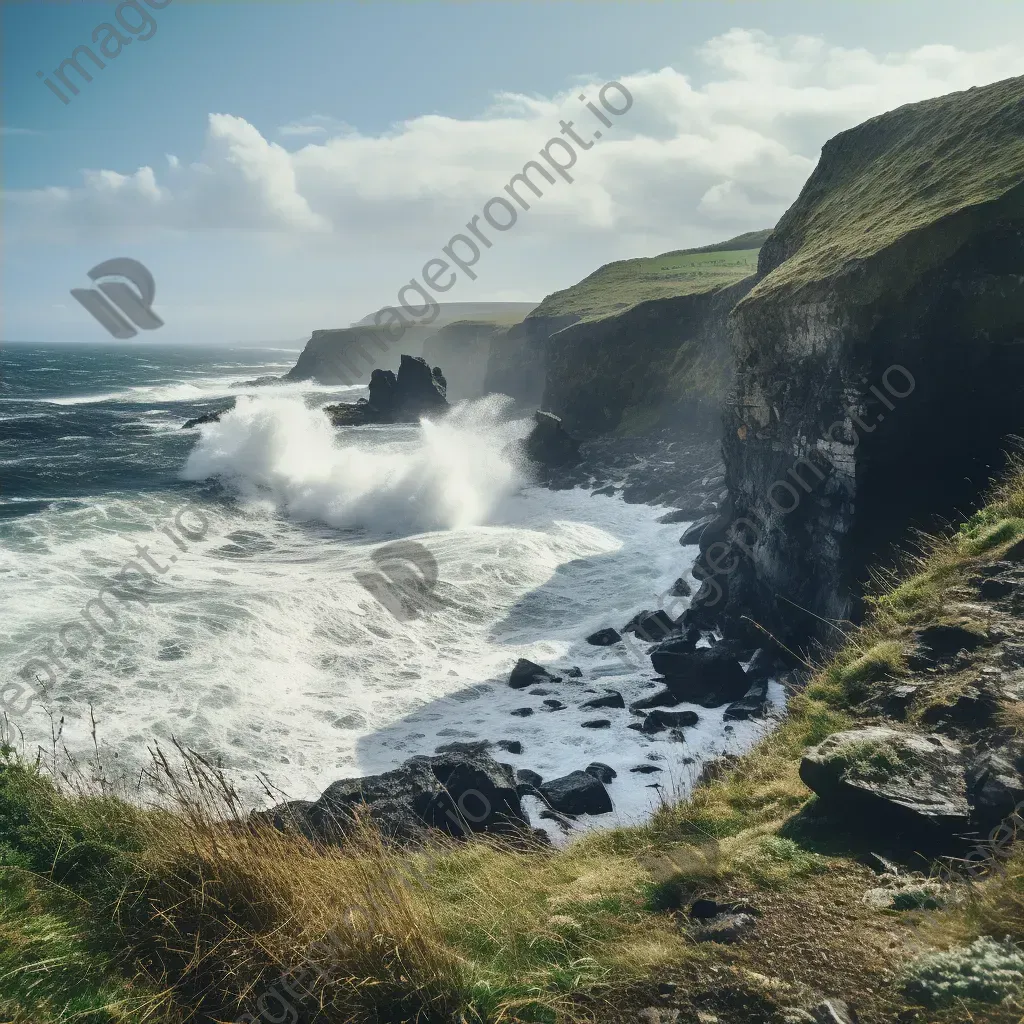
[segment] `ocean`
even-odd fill
[[[54,731],[78,758],[93,754],[93,721],[102,759],[132,774],[146,764],[151,746],[177,741],[220,763],[252,806],[264,806],[258,772],[288,798],[314,798],[334,780],[383,771],[447,742],[478,739],[522,741],[523,753],[497,756],[550,778],[601,760],[619,773],[609,790],[616,810],[587,824],[602,826],[638,821],[662,800],[685,791],[708,756],[745,748],[766,726],[756,722],[722,723],[722,710],[698,709],[701,720],[681,744],[627,730],[628,710],[584,711],[577,706],[611,686],[628,701],[649,693],[654,674],[643,644],[596,648],[583,639],[602,626],[621,626],[640,608],[651,608],[697,554],[677,542],[684,525],[657,523],[664,510],[578,489],[554,491],[537,486],[514,452],[530,421],[515,419],[500,396],[460,404],[444,420],[416,425],[332,428],[320,406],[365,396],[366,388],[252,382],[290,369],[298,353],[286,349],[170,347],[136,344],[5,344],[0,351],[0,669],[10,734],[27,751],[50,750]],[[437,569],[430,602],[414,617],[395,615],[364,581],[379,570],[380,552],[399,542],[421,545]],[[578,665],[583,677],[553,686],[562,710],[504,684],[520,656],[559,672]],[[219,423],[182,431],[184,420],[232,404]],[[583,729],[583,720],[612,717],[612,729]],[[656,775],[629,772],[645,762],[663,769]]]

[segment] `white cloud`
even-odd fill
[[[542,183],[544,198],[522,193],[533,209],[521,212],[517,236],[549,236],[555,248],[599,235],[628,237],[637,245],[676,247],[726,232],[770,225],[794,199],[828,137],[868,117],[904,103],[1024,72],[1024,44],[971,52],[938,44],[892,55],[835,47],[815,37],[773,38],[762,32],[735,29],[706,43],[698,52],[708,71],[700,86],[674,67],[624,76],[635,103],[571,169],[575,182]],[[258,232],[295,239],[323,236],[343,239],[353,250],[440,246],[510,180],[558,131],[559,118],[571,120],[584,140],[602,126],[576,98],[581,89],[594,101],[602,83],[589,83],[550,97],[499,94],[480,116],[468,120],[432,114],[413,117],[380,134],[366,135],[325,115],[314,114],[275,129],[296,148],[268,141],[256,126],[232,114],[210,114],[203,153],[192,164],[171,159],[160,177],[148,166],[132,172],[86,171],[78,188],[45,188],[11,197],[31,210],[33,231],[52,229],[96,237],[99,232]]]

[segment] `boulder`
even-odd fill
[[[600,762],[592,762],[584,771],[595,778],[604,785],[610,784],[617,776],[617,772],[609,766]]]
[[[529,824],[521,806],[512,769],[483,752],[451,751],[439,755],[410,757],[400,768],[375,776],[337,781],[327,788],[305,813],[311,828],[326,842],[341,842],[352,827],[357,813],[363,809],[386,837],[408,842],[424,839],[428,829],[435,828],[459,837],[474,832],[508,833],[525,830]]]
[[[643,723],[642,730],[645,734],[653,734],[669,729],[676,729],[695,725],[699,719],[697,713],[690,710],[678,712],[656,709],[647,715]]]
[[[677,674],[671,670],[674,663],[670,656],[681,654],[690,654],[696,650],[696,644],[700,634],[696,631],[692,630],[685,635],[666,639],[659,643],[649,652],[654,669],[663,675]]]
[[[610,690],[605,695],[589,700],[580,705],[580,709],[595,710],[603,708],[624,708],[625,704],[622,695],[618,691]]]
[[[754,717],[763,717],[766,705],[768,685],[767,681],[759,681],[751,684],[746,693],[742,698],[729,704],[722,717],[726,720],[744,720]]]
[[[610,728],[611,724],[611,721],[607,719],[593,719],[581,723],[581,728],[594,729],[601,729]]]
[[[642,764],[629,769],[630,773],[645,774],[649,774],[663,772],[663,768],[650,764]]]
[[[553,698],[548,698],[542,702],[549,711],[556,711],[565,710],[567,706],[562,702]]]
[[[857,814],[870,821],[894,823],[900,829],[916,835],[961,832],[967,827],[969,819],[965,765],[960,746],[941,736],[904,732],[879,725],[835,733],[803,755],[799,771],[802,781],[817,794],[823,805],[846,814]]]
[[[675,581],[669,591],[670,596],[681,597],[687,597],[691,596],[693,592],[691,584],[683,577],[678,577]]]
[[[587,643],[596,646],[608,646],[621,641],[621,636],[614,628],[604,628],[592,634],[586,638]]]
[[[657,707],[675,707],[682,700],[668,689],[661,689],[650,696],[633,702],[629,706],[629,710],[634,713],[645,711]]]
[[[659,642],[678,632],[678,628],[672,618],[661,608],[653,612],[645,610],[638,613],[623,627],[623,632],[632,632],[640,639],[649,642]]]
[[[569,814],[600,814],[612,812],[612,804],[603,784],[591,775],[583,771],[575,771],[567,775],[544,783],[540,788],[540,793],[554,811]]]
[[[559,677],[553,675],[541,666],[527,659],[521,658],[516,662],[508,680],[508,685],[513,689],[523,689],[529,686],[544,682],[560,682]]]
[[[520,740],[509,740],[504,739],[497,741],[497,746],[504,751],[518,755],[523,753],[523,746]]]
[[[559,417],[547,412],[538,410],[534,414],[534,426],[525,441],[525,451],[530,459],[547,466],[564,466],[578,463],[581,457],[578,443],[565,430]]]
[[[543,781],[541,776],[537,773],[528,769],[520,769],[515,772],[517,794],[521,797],[526,796],[539,796],[539,788]]]
[[[669,641],[652,650],[651,659],[655,670],[665,676],[667,688],[683,700],[708,697],[720,704],[741,699],[746,693],[750,684],[738,660],[728,651],[715,648],[705,648],[694,650],[678,649],[672,646],[677,641]]]
[[[517,717],[528,717],[534,715],[534,710],[529,707],[523,707],[521,708],[513,709],[510,714]]]

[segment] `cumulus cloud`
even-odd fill
[[[578,239],[608,232],[674,247],[680,240],[771,225],[795,197],[828,137],[866,118],[899,105],[1024,72],[1024,44],[974,51],[936,44],[890,55],[833,46],[815,37],[774,38],[761,32],[736,29],[707,42],[698,52],[703,65],[700,81],[674,67],[622,77],[635,103],[571,169],[576,181],[545,185],[517,233],[558,232]],[[501,94],[475,119],[422,114],[371,136],[324,115],[311,115],[275,129],[291,148],[268,140],[257,126],[227,112],[209,115],[203,153],[191,164],[172,157],[159,175],[153,169],[84,171],[80,186],[15,193],[12,198],[30,211],[36,225],[90,233],[123,229],[195,232],[226,230],[299,237],[340,236],[355,245],[440,245],[508,181],[555,134],[564,116],[586,140],[601,126],[576,98],[581,90],[594,100],[601,83],[592,81],[549,97]]]

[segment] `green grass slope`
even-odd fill
[[[642,302],[703,292],[734,283],[754,273],[757,266],[758,250],[770,233],[770,229],[747,233],[714,245],[665,253],[654,257],[619,261],[607,264],[573,286],[548,296],[531,314],[533,318],[575,316],[585,321],[597,320],[620,313]]]
[[[898,108],[836,136],[824,146],[818,166],[761,251],[759,269],[765,276],[747,298],[747,304],[780,289],[791,291],[811,283],[825,281],[884,250],[909,235],[961,211],[997,201],[1024,181],[1024,76]]]

